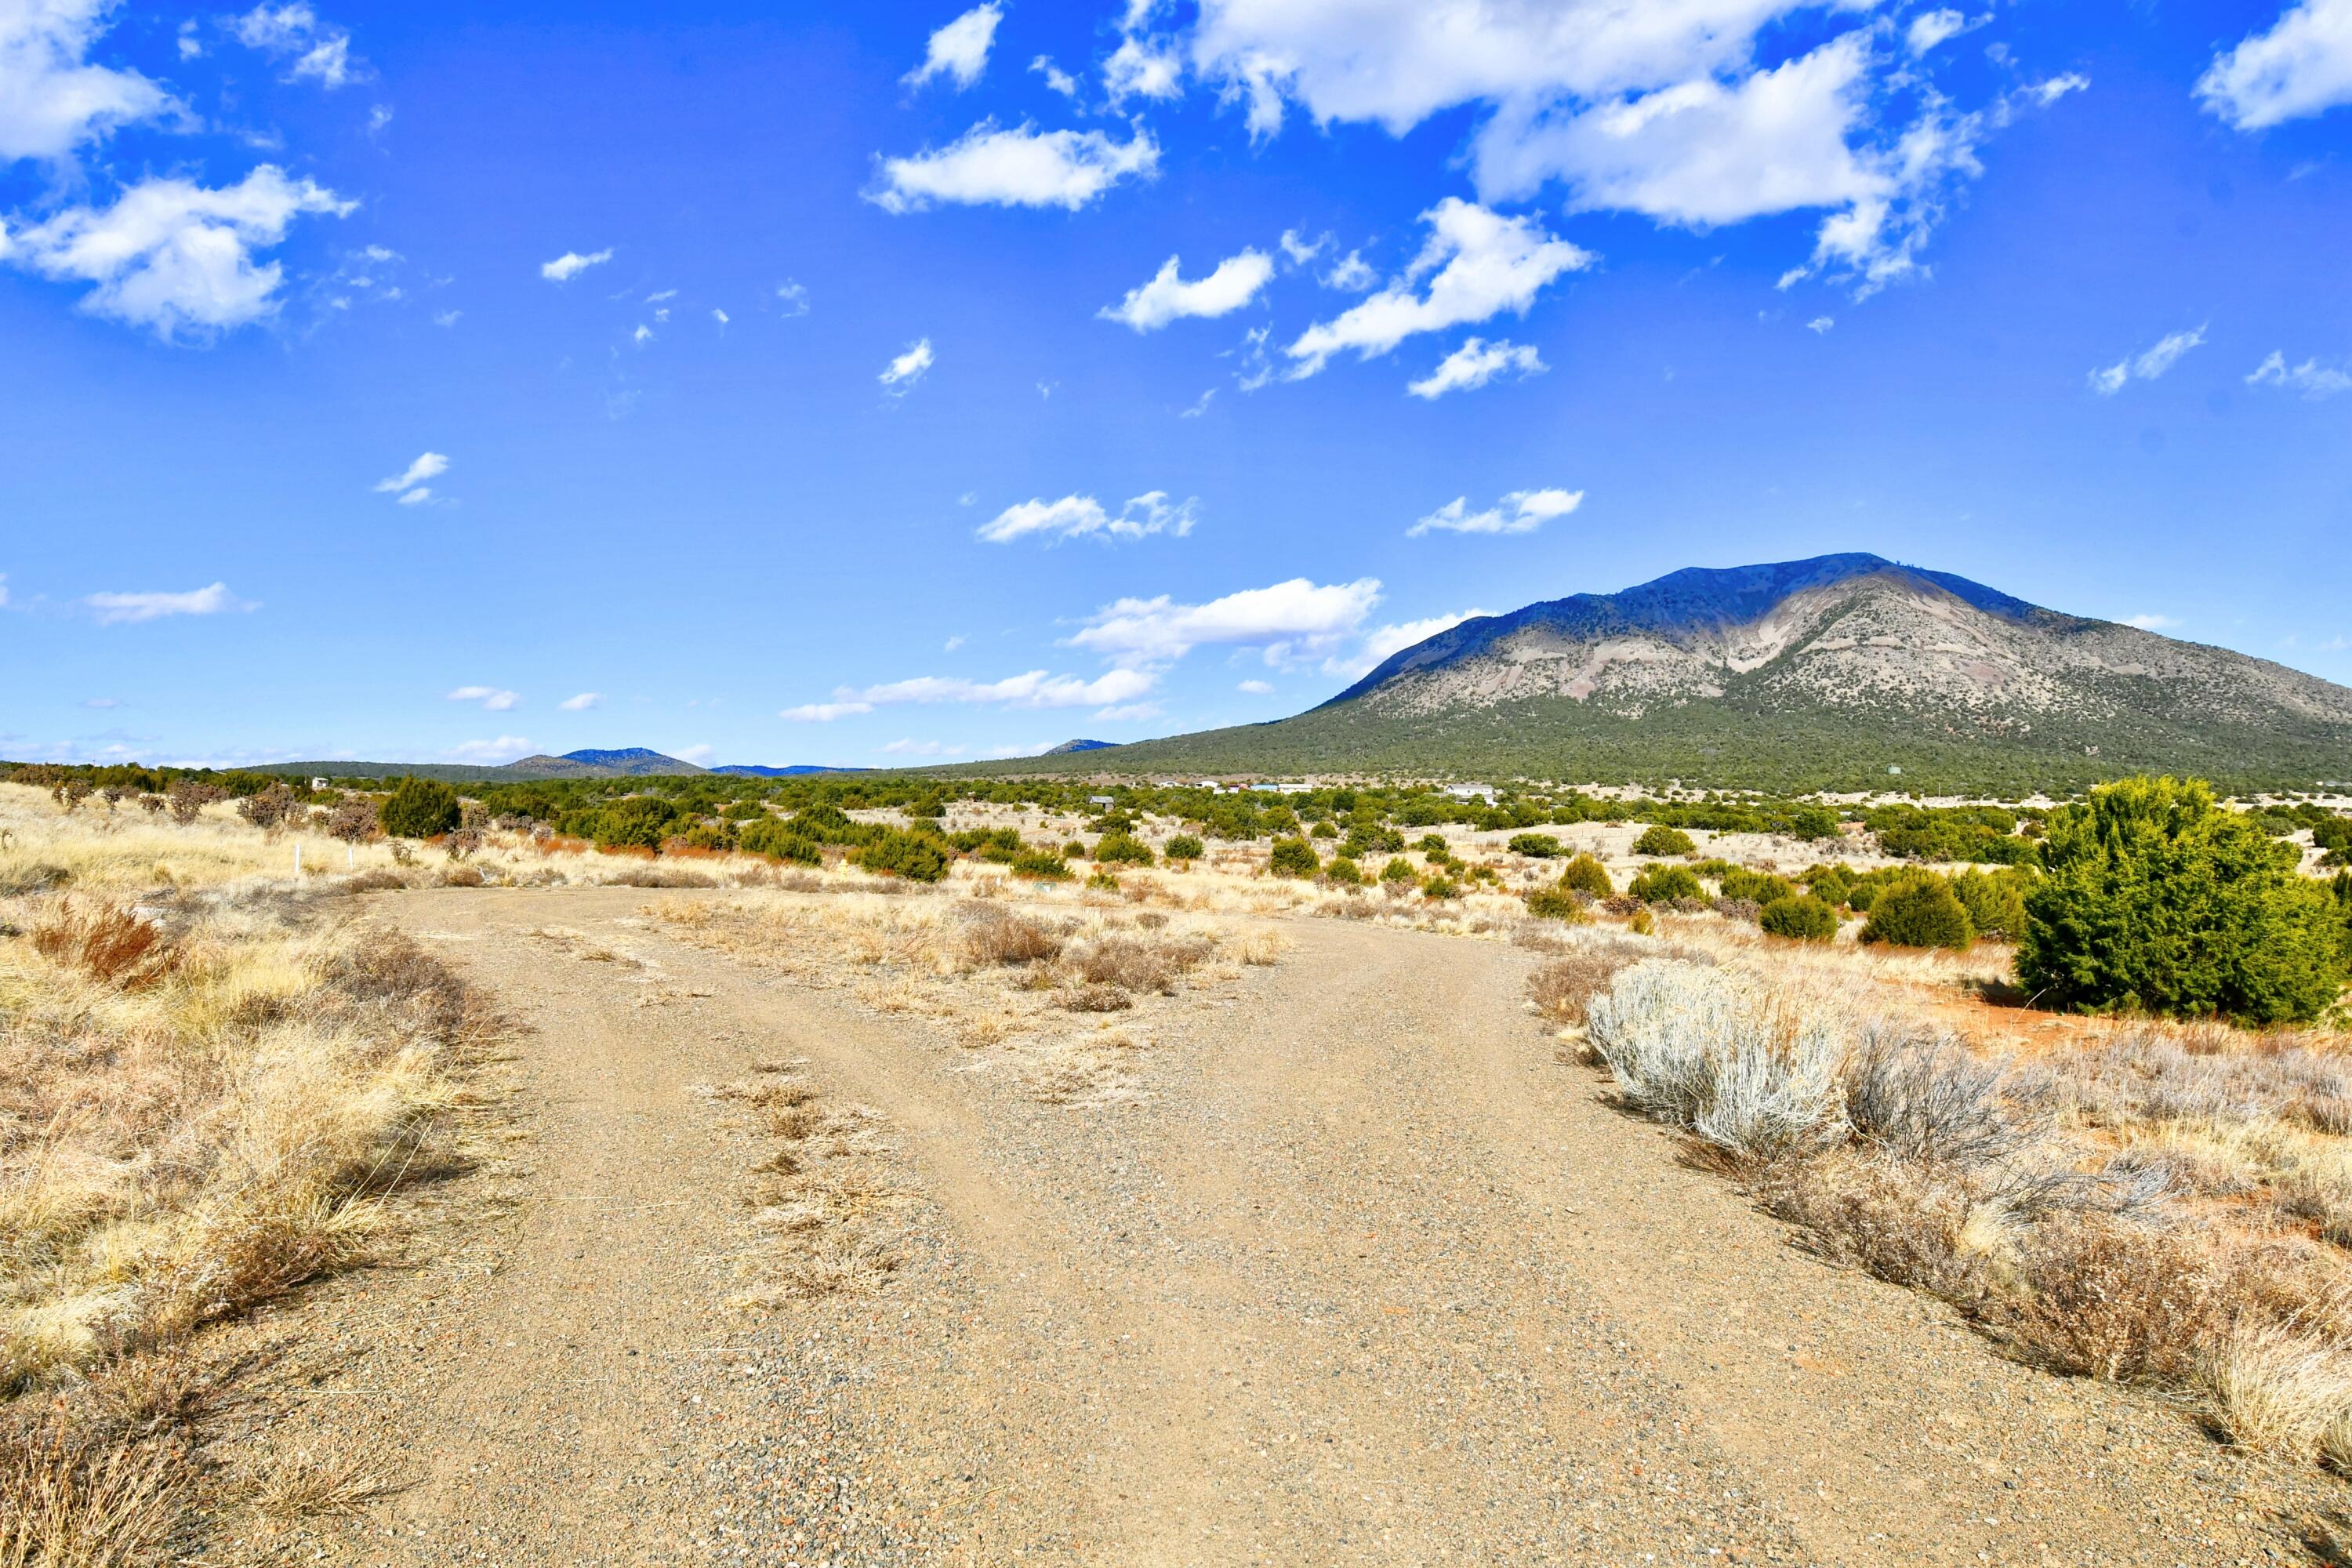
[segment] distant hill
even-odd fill
[[[502,765],[367,762],[346,760],[311,761],[269,764],[251,771],[292,777],[390,778],[413,775],[451,783],[515,783],[546,779],[677,776],[713,773],[765,777],[787,777],[823,773],[864,771],[804,764],[781,766],[738,764],[708,769],[641,746],[609,750],[584,749],[559,755],[536,754]]]
[[[2304,787],[2352,774],[2352,690],[2257,658],[2038,606],[1967,579],[1857,553],[1722,570],[1688,569],[1614,595],[1579,595],[1465,622],[1395,655],[1330,701],[1292,719],[1029,761],[1022,772],[1373,772],[1526,776],[1571,783],[1680,780],[1707,785],[1789,789],[1885,787],[1896,768],[1904,787],[2011,790],[2072,786],[2140,770],[2197,773],[2234,786]]]
[[[1115,743],[1087,739],[1073,739],[1055,747],[1041,754],[1048,756],[1063,755],[1103,750],[1113,749]]]

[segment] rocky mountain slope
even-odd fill
[[[1567,781],[1664,778],[1764,787],[1883,784],[1891,767],[1912,782],[1982,787],[2061,785],[2149,767],[2300,787],[2352,776],[2352,691],[2277,664],[2118,624],[2045,609],[1966,579],[1857,553],[1722,570],[1687,569],[1614,595],[1580,595],[1467,622],[1399,653],[1324,706],[1289,721],[1127,746],[1083,759],[1088,768],[1387,769],[1522,773]]]

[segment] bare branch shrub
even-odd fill
[[[1864,1025],[1843,1075],[1845,1112],[1858,1138],[1898,1159],[1968,1169],[1983,1165],[2015,1152],[2034,1135],[2005,1109],[2000,1097],[2000,1071],[1975,1061],[1957,1038],[1945,1033],[1879,1020]]]
[[[69,905],[59,905],[32,931],[36,950],[53,962],[79,970],[96,981],[128,990],[153,984],[171,973],[180,957],[176,948],[162,928],[113,903],[100,903],[79,910]]]
[[[967,961],[979,965],[1013,965],[1051,961],[1060,956],[1065,944],[1062,937],[1035,919],[991,902],[981,902],[969,908],[958,934],[961,951]]]

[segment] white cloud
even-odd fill
[[[1041,54],[1033,58],[1028,68],[1031,72],[1043,75],[1049,89],[1074,100],[1080,94],[1080,86],[1076,78],[1055,67],[1049,56]]]
[[[2352,373],[2341,368],[2324,367],[2314,358],[2290,369],[2282,351],[2274,351],[2244,380],[2248,385],[2272,384],[2299,390],[2307,399],[2319,400],[2352,390]]]
[[[2131,379],[2154,380],[2165,375],[2188,352],[2204,343],[2205,325],[2195,329],[2171,333],[2137,356],[2129,356],[2111,366],[2093,370],[2088,375],[2089,385],[2100,395],[2110,396],[2119,392]]]
[[[430,505],[434,498],[434,491],[428,487],[418,487],[400,495],[395,504],[404,506]]]
[[[935,202],[1081,208],[1126,176],[1151,177],[1158,170],[1159,148],[1149,133],[1139,127],[1123,145],[1095,131],[1040,132],[1028,124],[1003,130],[992,120],[980,122],[955,142],[908,157],[881,159],[878,182],[866,198],[895,215],[922,210]]]
[[[1464,612],[1442,615],[1378,627],[1365,634],[1360,646],[1348,657],[1327,658],[1321,668],[1327,674],[1352,680],[1363,677],[1393,655],[1470,619],[1487,616],[1493,612],[1475,608]]]
[[[16,0],[0,7],[0,164],[18,159],[64,159],[84,143],[100,140],[119,127],[161,117],[180,107],[161,86],[137,72],[90,65],[85,58],[91,45],[104,30],[113,0]]]
[[[307,212],[345,216],[356,206],[307,179],[291,181],[278,168],[265,163],[236,185],[214,189],[174,178],[147,178],[123,191],[110,208],[71,207],[13,236],[0,235],[0,252],[54,279],[84,281],[95,286],[79,302],[84,311],[152,329],[167,342],[186,334],[201,337],[268,317],[277,311],[282,270],[277,262],[256,265],[253,251],[281,242],[294,216]]]
[[[1255,695],[1270,695],[1276,689],[1273,684],[1262,679],[1252,679],[1243,680],[1237,684],[1236,689],[1245,694]]]
[[[1381,598],[1381,582],[1368,577],[1345,584],[1318,585],[1300,577],[1264,588],[1243,591],[1200,605],[1179,604],[1164,594],[1150,599],[1121,598],[1100,611],[1066,642],[1129,665],[1172,660],[1202,645],[1237,645],[1318,653],[1355,629]]]
[[[478,685],[461,687],[445,694],[445,700],[478,703],[488,711],[504,711],[513,709],[520,701],[520,695],[514,691]]]
[[[1206,277],[1188,282],[1180,276],[1180,257],[1171,256],[1151,280],[1129,291],[1118,305],[1106,307],[1097,313],[1102,318],[1125,323],[1139,333],[1154,331],[1183,317],[1219,318],[1248,304],[1273,277],[1274,265],[1267,254],[1249,247],[1223,260]]]
[[[570,251],[553,260],[542,264],[540,270],[543,279],[560,283],[566,281],[590,268],[608,262],[614,254],[614,248],[608,247],[593,253],[584,254]]]
[[[793,317],[807,314],[810,308],[809,292],[806,287],[795,281],[788,279],[776,288],[775,296],[783,315]]]
[[[1813,332],[1817,335],[1822,335],[1832,330],[1835,324],[1834,319],[1826,315],[1812,319],[1806,323],[1806,330]]]
[[[1592,253],[1549,235],[1533,216],[1508,217],[1459,198],[1446,197],[1423,216],[1432,230],[1423,248],[1404,276],[1330,321],[1314,325],[1286,347],[1292,380],[1314,374],[1337,353],[1352,349],[1363,360],[1390,352],[1407,336],[1479,322],[1507,310],[1523,314],[1542,288],[1565,272],[1589,268],[1596,258]]]
[[[182,21],[176,37],[177,51],[183,61],[201,58],[205,53],[204,44],[197,35],[198,22],[192,18]]]
[[[1199,418],[1206,414],[1218,390],[1213,387],[1204,391],[1197,401],[1179,413],[1179,418]]]
[[[1979,174],[1973,146],[2045,89],[2024,89],[1975,114],[1953,116],[1892,41],[1895,23],[1853,28],[1802,55],[1759,68],[1769,35],[1792,29],[1800,15],[1874,10],[1871,0],[1204,0],[1192,42],[1192,65],[1230,100],[1244,103],[1253,136],[1276,134],[1294,100],[1318,121],[1375,121],[1398,137],[1440,112],[1469,105],[1485,112],[1470,133],[1468,163],[1482,202],[1525,198],[1555,178],[1569,187],[1571,207],[1628,209],[1665,224],[1703,226],[1800,209],[1829,209],[1804,275],[1825,273],[1867,292],[1923,270],[1916,258],[1955,183]],[[1920,118],[1907,127],[1892,122],[1887,110],[1898,91],[1915,89]]]
[[[445,329],[453,328],[462,316],[463,312],[458,310],[450,310],[446,311],[436,313],[433,319],[436,325]]]
[[[635,344],[641,347],[654,339],[656,335],[650,326],[641,323],[635,328],[631,338]]]
[[[1302,239],[1297,229],[1287,229],[1281,234],[1278,240],[1279,247],[1293,264],[1302,266],[1315,258],[1331,241],[1331,237],[1328,234],[1309,243]]]
[[[873,705],[867,702],[852,700],[799,705],[781,711],[780,717],[794,722],[829,722],[841,718],[863,715],[873,711]]]
[[[1118,515],[1109,514],[1095,497],[1072,495],[1050,501],[1035,499],[1009,507],[976,531],[978,539],[1000,544],[1034,534],[1054,539],[1089,537],[1140,538],[1167,531],[1180,537],[1189,534],[1195,520],[1195,499],[1171,505],[1167,491],[1156,490],[1130,499]]]
[[[1131,96],[1159,100],[1172,100],[1181,95],[1181,59],[1168,44],[1128,37],[1104,64],[1105,94],[1115,109]]]
[[[1507,372],[1516,372],[1521,379],[1548,370],[1535,346],[1517,345],[1503,340],[1490,342],[1474,335],[1444,360],[1427,378],[1409,384],[1407,390],[1413,395],[1433,400],[1451,391],[1477,389]]]
[[[449,760],[465,763],[501,763],[531,753],[535,748],[527,738],[510,735],[501,735],[494,739],[465,742],[444,753]]]
[[[1352,250],[1321,276],[1320,281],[1326,287],[1346,292],[1365,292],[1373,288],[1378,280],[1377,272],[1362,258],[1360,250]]]
[[[918,741],[908,738],[902,738],[875,749],[879,754],[923,756],[962,755],[965,748],[947,746],[937,741]]]
[[[860,689],[838,688],[833,704],[811,705],[814,708],[835,707],[848,712],[869,711],[873,706],[946,703],[1003,706],[1025,709],[1097,707],[1137,700],[1156,687],[1159,676],[1148,670],[1117,668],[1093,679],[1034,670],[992,682],[927,676]]]
[[[678,748],[671,753],[681,760],[701,765],[716,753],[715,746],[706,743],[698,743]]]
[[[1419,537],[1436,531],[1465,534],[1517,534],[1534,531],[1547,521],[1572,513],[1581,505],[1585,492],[1549,488],[1507,493],[1496,506],[1475,513],[1467,512],[1466,497],[1460,497],[1417,521],[1407,531],[1407,537]]]
[[[1162,705],[1155,700],[1113,705],[1098,710],[1090,716],[1095,720],[1108,722],[1129,722],[1147,721],[1160,717],[1164,711]]]
[[[583,691],[563,700],[558,705],[562,710],[577,712],[602,707],[606,700],[604,694],[593,691]]]
[[[968,639],[963,634],[956,634],[946,638],[943,644],[943,652],[952,653],[965,644]]]
[[[2271,30],[2248,37],[2215,59],[2195,87],[2206,109],[2241,131],[2254,131],[2352,103],[2352,0],[2305,0],[2285,11]]]
[[[273,57],[291,59],[288,80],[313,79],[330,90],[367,77],[366,67],[350,58],[350,36],[342,29],[322,23],[309,5],[296,1],[273,7],[266,2],[229,22],[230,31],[241,44]]]
[[[925,61],[903,79],[908,85],[919,88],[941,74],[951,77],[959,90],[973,86],[982,75],[1003,11],[992,0],[961,15],[930,34]]]
[[[1967,30],[1969,25],[1961,13],[1954,9],[1945,8],[1916,15],[1906,31],[1906,46],[1913,57],[1922,57],[1945,42]]]
[[[379,481],[373,487],[376,492],[384,493],[405,491],[447,471],[450,460],[444,455],[429,450],[421,454],[402,473]]]
[[[0,574],[0,609],[5,609],[10,607],[10,600],[5,574]]]
[[[917,341],[899,355],[894,357],[877,378],[880,384],[894,395],[902,395],[921,379],[936,361],[930,340],[926,337]]]
[[[2122,624],[2137,628],[2154,631],[2178,627],[2181,623],[2177,617],[2153,613],[2145,612],[2127,616]]]
[[[721,327],[728,325],[731,320],[723,309],[714,307],[710,313],[715,322]]]
[[[259,607],[257,604],[236,599],[220,581],[202,588],[186,592],[111,592],[89,595],[82,603],[91,609],[100,626],[142,623],[174,616],[203,616],[236,612],[249,612]]]
[[[645,298],[647,304],[658,304],[676,299],[680,291],[675,288],[671,288],[651,293]]]

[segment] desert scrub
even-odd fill
[[[1590,852],[1580,852],[1564,868],[1558,886],[1560,891],[1582,892],[1597,900],[1612,897],[1615,889],[1605,867]]]
[[[1204,852],[1204,845],[1199,837],[1189,835],[1177,835],[1169,839],[1164,847],[1166,858],[1172,862],[1187,865],[1201,858]]]
[[[0,1124],[14,1130],[0,1146],[0,1563],[159,1563],[209,1516],[191,1411],[202,1390],[170,1393],[189,1364],[180,1345],[200,1329],[381,1252],[400,1228],[403,1194],[414,1184],[459,1165],[457,1113],[480,1099],[475,1073],[499,1026],[453,973],[403,936],[353,923],[298,924],[279,900],[246,908],[227,900],[182,903],[155,926],[122,910],[88,904],[38,910],[29,935],[0,938]],[[169,1421],[123,1421],[121,1399],[170,1400],[181,1413]],[[153,934],[142,946],[126,933],[132,923]]]
[[[462,820],[459,802],[456,793],[446,785],[432,780],[411,777],[402,779],[379,808],[378,816],[382,831],[394,837],[422,839],[436,837],[457,828]]]
[[[1691,854],[1695,848],[1694,842],[1687,834],[1679,829],[1663,825],[1654,825],[1646,828],[1637,838],[1633,847],[1633,853],[1647,857],[1665,858]]]
[[[1277,877],[1311,878],[1320,870],[1320,861],[1311,843],[1305,838],[1278,839],[1272,847],[1268,868]]]
[[[1629,886],[1630,896],[1644,903],[1669,903],[1680,900],[1697,900],[1705,897],[1704,886],[1691,870],[1679,867],[1654,867],[1636,877]]]
[[[1768,934],[1808,942],[1831,942],[1836,937],[1840,923],[1834,909],[1821,898],[1807,894],[1783,897],[1763,906],[1758,916],[1759,927]]]
[[[2063,808],[2051,816],[2042,856],[2049,872],[2024,899],[2027,925],[2017,958],[2021,983],[2055,1004],[2090,1010],[2124,1009],[2174,1016],[2224,1016],[2256,1024],[2310,1020],[2335,1004],[2346,980],[2346,925],[2326,886],[2295,874],[2298,849],[2271,841],[2254,818],[2220,808],[2201,783],[2138,778],[2095,789],[2085,804]]]
[[[1930,873],[1900,882],[1874,900],[1860,940],[1902,947],[1965,949],[1972,944],[1977,934],[1967,910],[1947,879]]]

